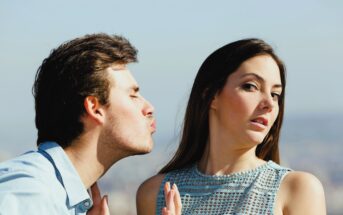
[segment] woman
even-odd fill
[[[279,149],[278,145],[284,110],[285,88],[285,68],[283,63],[276,55],[271,47],[263,41],[258,39],[245,39],[228,44],[217,50],[208,57],[200,68],[193,85],[186,111],[181,141],[178,150],[170,162],[161,170],[159,174],[149,179],[141,185],[137,193],[137,210],[139,215],[150,214],[180,214],[182,205],[182,214],[311,214],[325,214],[325,199],[322,185],[314,176],[308,173],[293,171],[279,165]]]

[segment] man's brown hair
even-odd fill
[[[72,141],[80,135],[83,131],[83,125],[80,118],[85,111],[83,103],[85,98],[90,95],[97,97],[100,103],[105,106],[108,102],[110,83],[105,70],[113,64],[126,64],[137,61],[137,50],[130,44],[128,40],[120,36],[113,35],[109,35],[101,33],[88,35],[65,42],[56,49],[52,50],[51,54],[46,58],[38,69],[32,91],[35,99],[35,104],[36,116],[35,120],[38,131],[37,145],[45,141],[55,141],[64,148],[70,145]]]

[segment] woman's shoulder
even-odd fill
[[[282,202],[283,208],[290,212],[291,215],[293,211],[298,212],[303,211],[303,214],[325,214],[325,201],[324,190],[322,185],[318,178],[311,174],[306,172],[296,171],[291,171],[285,176],[281,184],[280,191],[280,195]]]
[[[142,193],[147,194],[153,191],[157,191],[157,193],[163,180],[166,174],[158,174],[156,175],[151,177],[144,181],[139,187],[137,193]],[[154,193],[156,192],[152,192]]]
[[[287,190],[290,194],[302,195],[309,194],[314,194],[319,195],[323,194],[323,187],[321,183],[317,177],[309,173],[300,171],[290,171],[285,177],[282,184]]]
[[[159,190],[162,182],[165,176],[165,174],[158,174],[154,176],[153,176],[142,183],[139,187],[137,191],[136,198],[137,210],[137,214],[139,215],[150,214],[148,215],[155,214],[156,206],[156,202]]]

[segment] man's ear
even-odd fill
[[[104,106],[100,104],[99,99],[94,96],[87,96],[84,100],[84,105],[86,113],[86,115],[97,122],[97,123],[102,124],[105,122],[105,115]]]

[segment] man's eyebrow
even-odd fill
[[[264,83],[265,81],[262,77],[255,73],[246,73],[242,75],[241,78],[243,78],[247,76],[253,76],[257,79],[259,80],[257,81]],[[277,84],[273,85],[273,87],[278,88],[282,88],[282,84]]]

